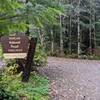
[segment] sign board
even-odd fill
[[[4,57],[7,59],[21,58],[25,58],[27,56],[28,48],[28,37],[24,35],[15,35],[13,36],[5,36],[1,37],[1,42],[3,49]]]

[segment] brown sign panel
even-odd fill
[[[28,50],[28,37],[26,36],[21,36],[23,35],[19,36],[21,35],[16,35],[14,36],[5,36],[1,37],[1,42],[3,49],[4,57],[9,59],[12,58],[25,58],[27,54]]]

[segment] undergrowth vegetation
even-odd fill
[[[14,66],[6,67],[2,73],[1,72],[0,79],[0,100],[48,100],[49,87],[49,83],[48,79],[36,74],[35,72],[32,72],[30,78],[29,82],[27,83],[25,83],[21,82],[21,78],[22,72],[18,74],[19,73],[15,73],[17,72],[17,68],[18,66],[16,65]]]
[[[47,62],[47,54],[44,48],[39,44],[37,44],[35,54],[34,60],[34,64],[38,66],[42,66],[46,64]]]

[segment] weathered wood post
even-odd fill
[[[37,41],[37,38],[31,38],[29,46],[29,48],[28,52],[25,66],[22,76],[22,81],[24,82],[28,82],[29,80],[31,69],[32,65],[35,52],[36,45]]]

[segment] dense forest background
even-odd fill
[[[0,36],[6,35],[14,33],[24,33],[30,37],[36,37],[38,38],[38,42],[41,46],[41,48],[45,49],[48,54],[49,55],[58,56],[73,55],[79,58],[82,54],[84,58],[86,54],[87,55],[98,55],[100,54],[99,50],[100,50],[100,6],[100,0],[0,0]]]

